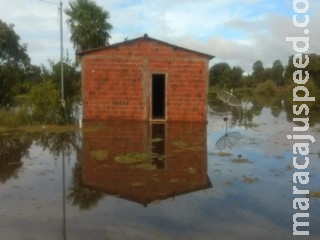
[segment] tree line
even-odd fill
[[[0,123],[5,118],[1,114],[3,109],[12,109],[19,101],[24,103],[26,109],[19,107],[24,110],[24,114],[32,112],[32,116],[23,116],[22,118],[32,118],[38,122],[49,123],[65,122],[66,111],[61,108],[60,100],[61,78],[61,64],[64,64],[64,90],[67,107],[70,111],[74,102],[80,99],[81,77],[78,59],[70,59],[68,55],[62,62],[49,60],[49,64],[39,66],[31,64],[30,58],[27,52],[27,45],[21,43],[20,36],[14,31],[14,25],[6,23],[0,19]],[[104,9],[91,0],[75,0],[69,2],[69,6],[64,11],[67,16],[67,23],[71,32],[71,41],[76,52],[108,45],[112,26],[109,22],[109,12]]]
[[[273,81],[277,86],[285,86],[289,85],[293,83],[293,74],[297,69],[293,63],[293,55],[289,57],[288,62],[285,67],[280,60],[275,60],[271,66],[273,67],[265,68],[263,63],[260,59],[253,63],[252,68],[252,73],[247,75],[243,75],[244,71],[238,66],[233,67],[231,68],[228,63],[218,63],[212,66],[209,70],[209,82],[210,86],[217,86],[223,88],[254,87],[269,80]],[[309,63],[304,70],[309,72],[309,79],[314,82],[317,87],[320,87],[320,55],[313,53],[308,55],[309,59]],[[305,54],[304,56],[304,62],[305,60]]]
[[[14,26],[5,22],[0,19],[0,125],[1,123],[1,109],[11,109],[18,101],[20,96],[25,97],[22,102],[30,104],[23,110],[26,113],[34,112],[38,122],[45,121],[56,123],[62,121],[66,115],[60,108],[60,93],[61,85],[60,76],[61,62],[50,61],[47,66],[43,65],[39,66],[31,64],[30,58],[27,52],[27,46],[21,43],[20,37],[14,30]],[[67,24],[70,28],[71,36],[70,41],[73,43],[74,49],[77,52],[108,45],[112,26],[109,21],[110,14],[92,0],[74,0],[69,2],[68,8],[64,11],[67,16]],[[292,83],[292,78],[293,72],[297,70],[293,64],[293,56],[290,55],[287,66],[283,65],[280,60],[276,60],[273,64],[271,68],[265,68],[262,61],[258,60],[252,65],[252,73],[248,75],[244,75],[244,71],[238,66],[231,67],[226,63],[219,63],[212,66],[209,71],[209,81],[211,86],[218,86],[223,88],[252,87],[270,80],[279,86],[284,86]],[[77,59],[70,59],[68,56],[63,60],[65,81],[64,89],[67,106],[71,109],[73,102],[80,98],[81,81],[79,64]],[[309,63],[305,70],[309,71],[310,78],[316,86],[320,87],[320,55],[314,54],[309,54]],[[51,109],[50,112],[43,112],[45,109]],[[39,106],[34,106],[36,102]],[[24,117],[30,119],[30,116]]]

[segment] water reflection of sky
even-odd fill
[[[6,157],[5,161],[1,158],[0,173],[1,180],[0,195],[0,230],[2,239],[63,239],[62,153],[65,155],[66,199],[66,239],[233,239],[292,239],[292,216],[295,212],[292,207],[292,176],[295,171],[292,167],[292,143],[285,136],[292,133],[292,123],[287,123],[285,111],[277,117],[272,116],[270,108],[263,108],[260,115],[253,116],[251,127],[238,124],[228,126],[228,131],[241,133],[241,137],[237,143],[224,149],[217,149],[215,144],[226,132],[226,123],[222,118],[228,115],[228,119],[233,118],[231,113],[218,112],[210,117],[207,125],[168,125],[157,130],[148,124],[118,124],[95,123],[82,131],[63,134],[36,134],[26,139],[22,138],[17,142],[1,135],[0,144],[11,142],[15,144],[14,151],[20,151],[24,154],[10,154],[2,150],[1,155]],[[310,149],[310,182],[305,188],[314,191],[320,191],[320,162],[318,144],[311,144]],[[310,199],[310,228],[311,236],[298,239],[320,239],[320,214],[319,199]],[[153,161],[143,162],[138,159],[133,162],[127,162],[125,156],[143,152],[149,154]],[[315,138],[319,138],[319,130],[317,126],[310,129]]]

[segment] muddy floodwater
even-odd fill
[[[224,105],[213,97],[209,103],[208,124],[169,123],[159,124],[124,122],[87,122],[80,131],[50,132],[44,127],[41,132],[29,133],[11,131],[0,133],[0,240],[55,240],[59,239],[86,240],[123,239],[136,240],[165,239],[234,240],[293,240],[293,214],[303,211],[293,209],[293,198],[298,197],[309,197],[309,218],[299,220],[309,222],[309,227],[298,229],[310,231],[310,236],[306,237],[300,236],[296,239],[320,239],[320,151],[319,142],[320,130],[319,117],[316,113],[310,117],[310,127],[308,133],[316,138],[316,144],[309,141],[309,154],[310,164],[306,170],[311,174],[307,185],[293,184],[293,174],[297,171],[293,165],[293,140],[288,140],[286,136],[293,134],[292,109],[281,100],[266,105],[256,102],[243,102],[241,109]],[[310,191],[309,195],[293,196],[293,186]]]

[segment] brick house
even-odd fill
[[[214,56],[183,48],[150,37],[146,34],[142,37],[79,53],[81,59],[83,95],[83,120],[124,120],[147,121],[173,121],[196,122],[206,122],[207,114],[208,68],[208,63]]]

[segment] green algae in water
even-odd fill
[[[126,164],[132,164],[136,163],[145,162],[151,160],[152,156],[151,154],[145,153],[133,152],[131,152],[125,155],[120,155],[115,158],[115,160],[117,163]]]
[[[156,143],[163,141],[163,139],[161,138],[153,138],[151,141],[151,142]]]
[[[220,152],[219,151],[218,156],[223,157],[228,157],[234,155],[232,153],[226,152]]]
[[[234,159],[230,160],[234,163],[243,164],[249,164],[253,163],[253,162],[247,159],[243,158],[236,158],[238,159]]]
[[[187,169],[189,170],[187,170],[189,174],[195,175],[197,172],[197,170],[195,168],[191,167],[189,168]]]
[[[188,145],[186,142],[180,141],[177,141],[173,142],[173,145],[180,150],[186,150]]]
[[[316,191],[318,192],[315,191],[314,192],[310,192],[308,196],[310,197],[308,198],[320,198],[320,191]]]
[[[133,166],[134,169],[139,169],[143,170],[152,171],[157,169],[156,165],[153,164],[149,162],[145,163],[141,163]]]
[[[134,182],[130,185],[133,187],[141,187],[147,185],[145,183],[141,182]]]
[[[253,183],[259,182],[259,178],[255,177],[255,178],[249,176],[243,175],[243,177],[242,181],[246,183],[252,184]]]
[[[109,154],[108,151],[104,150],[94,150],[96,151],[91,151],[90,153],[91,157],[92,157],[97,160],[99,161],[103,161],[103,160],[107,159]]]
[[[183,141],[179,140],[180,141],[175,141],[173,142],[173,146],[177,149],[176,152],[190,151],[194,151],[195,152],[203,150],[203,147],[202,147],[195,143],[191,144],[189,144]]]

